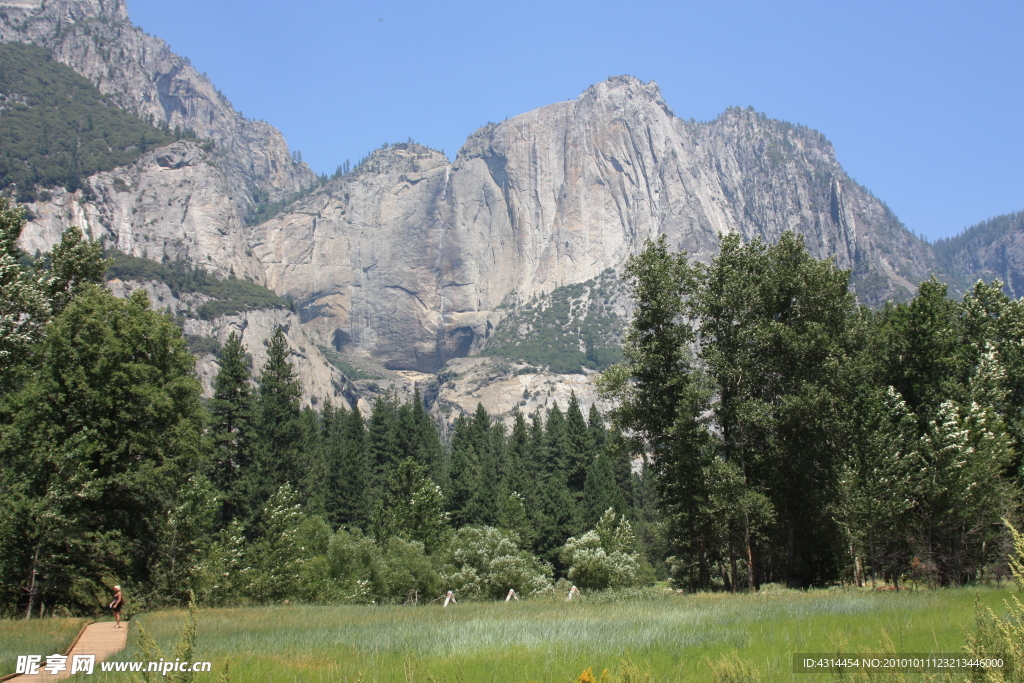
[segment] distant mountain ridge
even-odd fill
[[[307,399],[353,393],[318,347],[359,367],[398,373],[395,382],[424,381],[454,359],[483,352],[523,355],[525,363],[550,356],[537,329],[550,305],[568,306],[568,321],[597,335],[574,349],[567,335],[557,335],[558,356],[601,367],[617,334],[606,327],[629,316],[629,301],[590,303],[595,288],[563,302],[548,298],[616,270],[650,238],[665,234],[672,245],[706,261],[716,252],[722,233],[774,241],[787,229],[802,233],[812,254],[850,269],[858,299],[874,306],[911,296],[919,282],[938,272],[960,292],[978,277],[1000,277],[1017,296],[1024,288],[1020,214],[994,220],[933,246],[910,233],[886,206],[844,172],[829,141],[817,131],[769,118],[751,109],[730,108],[710,123],[677,118],[656,84],[621,75],[593,85],[572,101],[555,103],[479,129],[470,135],[454,160],[422,145],[403,143],[376,150],[357,168],[323,185],[289,150],[280,132],[266,123],[247,120],[183,57],[130,23],[124,0],[10,0],[0,5],[0,42],[31,42],[82,74],[119,106],[166,130],[191,128],[198,137],[146,151],[132,163],[89,176],[87,193],[56,190],[29,206],[35,217],[21,240],[26,251],[46,250],[72,222],[124,254],[159,261],[185,261],[221,276],[253,281],[295,301],[296,310],[267,313],[196,323],[190,334],[222,340],[230,329],[251,329],[250,345],[260,344],[275,320],[289,326],[296,361],[306,382]],[[257,203],[269,211],[304,194],[261,225],[247,225]],[[206,382],[216,366],[212,356],[203,361]],[[166,287],[144,285],[167,299]]]
[[[818,132],[773,120],[751,110],[731,109],[709,124],[677,119],[663,100],[656,85],[623,76],[597,84],[572,101],[553,104],[483,128],[471,135],[453,162],[424,146],[401,144],[376,151],[363,166],[317,190],[284,213],[253,229],[250,241],[272,288],[293,298],[304,313],[304,322],[340,350],[346,347],[392,369],[433,372],[448,359],[479,351],[509,306],[559,287],[588,281],[610,267],[617,269],[649,239],[665,233],[672,245],[706,261],[716,252],[720,234],[732,233],[774,241],[786,229],[801,231],[814,257],[834,256],[841,267],[851,269],[858,296],[870,305],[908,297],[935,267],[930,247],[904,228],[888,208],[845,174],[826,139]]]
[[[988,282],[997,279],[1003,280],[1006,293],[1016,299],[1024,295],[1024,210],[988,219],[969,228],[954,237],[938,240],[931,244],[941,274],[954,290],[961,295],[979,278]]]
[[[121,107],[152,123],[166,123],[169,128],[191,128],[199,137],[213,140],[222,151],[227,164],[247,182],[262,190],[274,199],[311,185],[316,177],[304,164],[295,164],[279,131],[265,122],[248,120],[239,114],[205,76],[196,71],[187,59],[172,52],[165,42],[144,32],[129,21],[125,0],[18,0],[0,5],[0,42],[26,42],[52,51],[56,59],[70,66],[91,81]]]

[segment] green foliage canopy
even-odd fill
[[[11,423],[3,427],[0,452],[3,462],[3,494],[6,501],[3,546],[3,591],[9,596],[34,575],[39,594],[45,602],[86,605],[110,573],[145,580],[151,573],[162,523],[178,498],[183,479],[204,468],[206,449],[199,383],[193,376],[194,361],[172,320],[151,310],[143,291],[121,300],[90,284],[53,320],[40,350],[38,371],[14,399],[18,408]]]

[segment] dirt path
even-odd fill
[[[120,629],[115,628],[113,622],[98,622],[86,626],[84,630],[72,648],[67,657],[65,670],[52,675],[43,669],[46,663],[45,656],[41,664],[39,673],[35,675],[21,675],[7,680],[22,683],[41,681],[56,681],[71,677],[72,662],[75,655],[95,655],[96,659],[95,672],[99,672],[99,662],[124,648],[126,644],[128,629],[128,623],[123,623]]]

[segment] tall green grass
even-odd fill
[[[214,661],[212,682],[228,657],[233,681],[307,682],[362,681],[454,681],[481,682],[574,681],[584,669],[614,671],[627,654],[642,667],[649,667],[657,681],[711,681],[711,665],[734,656],[760,674],[762,681],[814,681],[819,674],[791,674],[793,652],[884,652],[889,637],[899,652],[961,652],[965,627],[972,625],[975,589],[959,589],[896,594],[846,590],[798,592],[782,591],[752,595],[707,594],[678,595],[610,603],[570,603],[539,600],[516,603],[467,603],[448,608],[384,606],[303,606],[200,610],[196,659]],[[136,617],[169,654],[184,611],[168,611]],[[1007,592],[988,589],[981,592],[982,600],[998,611]],[[141,659],[133,644],[118,659]],[[118,680],[95,673],[89,680]]]
[[[0,620],[0,677],[15,672],[17,656],[33,654],[44,656],[57,653],[62,653],[66,650],[87,620],[83,618],[46,618],[27,620]]]

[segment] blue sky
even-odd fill
[[[410,2],[402,1],[296,0],[288,4],[263,0],[127,0],[132,21],[190,59],[249,118],[263,119],[278,127],[315,171],[330,173],[347,158],[354,162],[379,145],[411,138],[453,155],[474,129],[556,101],[574,98],[591,84],[620,73],[658,82],[668,103],[679,117],[711,120],[729,105],[750,106],[772,117],[810,126],[827,135],[846,171],[889,205],[909,229],[933,239],[951,235],[990,216],[1024,209],[1024,8],[1022,0],[859,2],[634,1]]]

